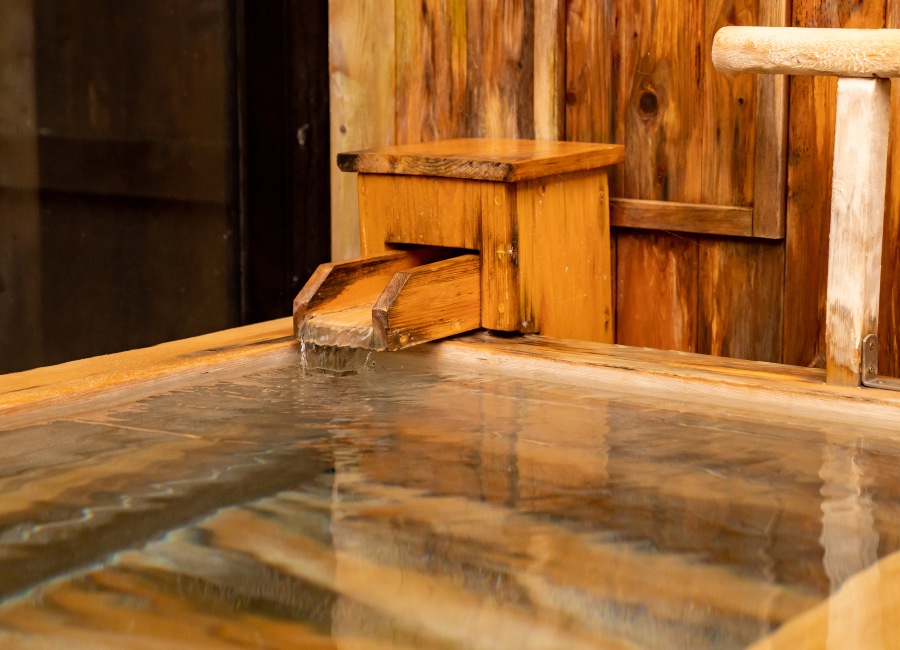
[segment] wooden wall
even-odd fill
[[[33,366],[41,358],[40,325],[41,300],[40,211],[38,192],[38,152],[36,106],[34,79],[34,32],[32,22],[32,0],[9,0],[0,4],[0,367],[21,368]],[[31,337],[27,344],[23,344],[24,337]]]
[[[826,79],[724,75],[714,70],[709,55],[715,30],[727,24],[867,27],[900,26],[898,0],[639,0],[329,0],[332,151],[458,136],[530,137],[625,143],[627,160],[613,175],[614,276],[618,343],[806,365],[822,364],[824,309],[835,83]],[[900,369],[900,282],[891,278],[900,248],[900,181],[892,172],[888,202],[882,318],[882,364],[895,375]],[[358,250],[355,179],[332,168],[332,254],[336,258],[352,257]]]

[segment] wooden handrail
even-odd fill
[[[728,26],[720,29],[715,36],[712,49],[712,57],[715,67],[722,72],[739,73],[840,76],[845,77],[874,77],[881,78],[900,77],[900,29],[840,29],[816,28]]]

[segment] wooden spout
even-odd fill
[[[443,254],[434,248],[409,251],[395,251],[382,255],[320,266],[295,302],[294,321],[295,337],[304,342],[318,345],[377,350],[396,350],[478,328],[480,324],[480,261],[477,255],[463,255],[442,259]]]

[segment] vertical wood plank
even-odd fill
[[[360,248],[356,175],[338,171],[334,157],[337,152],[395,144],[395,19],[393,3],[380,0],[329,0],[329,44],[331,128],[332,256],[335,261],[358,256]]]
[[[598,170],[525,182],[518,185],[517,198],[521,318],[543,334],[552,337],[611,343],[614,339],[610,290],[610,266],[608,188],[605,170]]]
[[[0,4],[0,120],[0,373],[18,371],[39,365],[42,356],[41,285],[41,221],[40,210],[36,95],[35,90],[35,50],[32,0],[13,0]]]
[[[788,196],[786,210],[786,241],[783,363],[795,365],[825,367],[825,296],[830,207],[830,196],[827,189],[831,184],[836,87],[837,79],[828,77],[793,77],[790,82],[788,153]],[[792,0],[792,25],[798,27],[879,28],[884,26],[885,0],[871,0],[861,3],[850,0]]]
[[[785,232],[787,147],[788,89],[789,78],[783,75],[760,75],[756,77],[757,91],[757,106],[756,110],[753,203],[754,209],[753,236],[777,238],[784,237]],[[790,24],[790,3],[786,0],[762,0],[759,7],[758,24],[762,26],[786,26]]]
[[[621,344],[688,351],[696,351],[697,333],[696,319],[698,298],[696,276],[698,261],[698,247],[695,239],[651,233],[635,234],[624,230],[619,234],[617,250],[617,306],[617,342]],[[628,280],[636,276],[640,278],[639,291],[635,290],[635,283]]]
[[[520,302],[519,289],[519,262],[516,185],[507,183],[479,182],[481,190],[482,240],[481,246],[482,256],[482,327],[502,331],[533,331],[533,324],[523,323],[519,309]]]
[[[698,202],[702,200],[703,175],[699,164],[703,154],[703,104],[696,99],[704,95],[705,67],[700,53],[704,28],[698,2],[684,3],[671,0],[638,11],[625,1],[618,20],[620,72],[616,88],[616,111],[623,124],[627,155],[623,173],[623,197]],[[659,233],[620,233],[617,244],[617,343],[689,351],[696,351],[698,255],[695,239]],[[648,311],[647,305],[658,302],[665,305]]]
[[[566,40],[566,0],[535,0],[534,35],[534,138],[539,139],[557,140],[564,139],[565,131],[565,88],[566,66],[565,56]]]
[[[396,144],[404,144],[466,136],[466,0],[396,0]]]
[[[699,312],[698,351],[712,355],[775,362],[780,362],[782,346],[782,299],[784,260],[784,248],[781,242],[749,243],[736,240],[714,241],[700,241],[700,265],[702,272],[699,293]]]
[[[900,93],[900,80],[892,80],[891,107],[891,125],[889,141],[887,191],[883,237],[882,268],[879,326],[879,373],[895,377],[900,375],[900,165],[894,162],[900,155]],[[900,28],[900,1],[888,0],[886,28]]]
[[[740,75],[730,77],[707,68],[703,104],[718,116],[707,121],[704,154],[706,173],[715,174],[715,168],[721,169],[718,182],[701,194],[702,201],[737,205],[754,205],[753,230],[755,236],[777,237],[783,235],[785,182],[784,161],[786,134],[786,81],[784,77]],[[782,354],[783,282],[784,277],[783,242],[771,243],[701,237],[699,263],[698,352],[715,355],[780,362]],[[786,25],[788,9],[786,0],[762,0],[736,2],[729,12],[722,2],[707,3],[705,25],[705,60],[709,63],[710,42],[716,31],[727,24]]]
[[[860,369],[861,341],[866,334],[877,332],[877,325],[881,276],[882,235],[884,218],[890,99],[890,80],[842,78],[838,81],[826,312],[826,375],[828,384],[854,386],[861,384]]]
[[[501,137],[534,138],[534,0],[467,0],[467,134],[471,137]]]
[[[483,182],[465,179],[443,178],[381,174],[359,174],[358,179],[361,221],[361,251],[363,255],[377,254],[386,251],[385,243],[402,244],[416,244],[471,249],[481,248],[481,198]]]
[[[624,139],[624,130],[616,109],[614,80],[619,78],[619,57],[614,55],[620,48],[619,33],[614,29],[621,3],[617,1],[601,3],[588,0],[568,0],[566,13],[565,92],[565,139],[575,141],[622,143]],[[611,325],[613,332],[617,331],[616,319],[617,309],[617,252],[618,230],[612,230],[610,234],[610,277],[611,303],[613,318]],[[608,169],[609,196],[622,196],[622,165]]]

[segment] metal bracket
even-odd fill
[[[862,365],[861,372],[862,384],[867,387],[878,388],[887,390],[900,391],[900,379],[888,377],[878,377],[878,339],[876,334],[869,334],[862,340]]]

